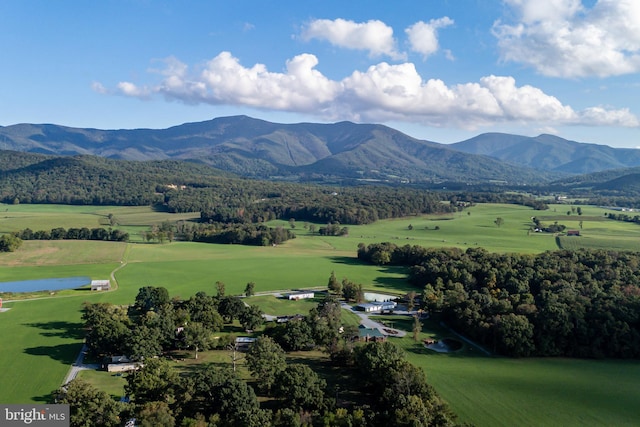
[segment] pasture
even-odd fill
[[[7,281],[83,275],[102,280],[121,267],[115,274],[118,290],[109,292],[61,291],[44,299],[4,303],[10,310],[0,314],[0,326],[4,332],[0,363],[3,368],[3,385],[0,389],[0,403],[44,402],[50,392],[58,387],[80,348],[83,335],[80,310],[84,301],[131,304],[140,286],[165,286],[172,296],[188,297],[199,291],[215,294],[217,280],[226,283],[226,294],[242,294],[247,281],[255,281],[257,293],[312,287],[325,288],[332,270],[340,280],[345,277],[372,290],[409,291],[402,268],[361,265],[356,258],[357,245],[388,241],[400,245],[484,247],[491,251],[529,253],[558,249],[555,235],[529,232],[531,217],[539,215],[543,222],[565,224],[568,228],[581,230],[582,237],[565,238],[588,243],[592,238],[602,243],[628,241],[631,250],[633,241],[640,241],[640,225],[603,219],[604,209],[583,205],[583,215],[565,215],[568,206],[557,206],[544,213],[515,205],[478,205],[460,213],[444,216],[418,216],[349,227],[349,235],[345,237],[325,237],[310,233],[301,220],[296,223],[297,238],[275,247],[254,247],[177,242],[162,244],[130,243],[59,241],[28,241],[16,253],[0,254],[0,281]],[[424,369],[430,382],[464,421],[479,425],[630,425],[639,423],[634,409],[640,405],[640,364],[636,361],[593,361],[558,359],[512,359],[487,357],[477,350],[465,350],[451,354],[435,354],[408,338],[394,340],[405,349],[410,360]],[[0,232],[10,232],[28,227],[34,230],[61,227],[101,227],[110,212],[126,227],[137,232],[164,221],[189,220],[189,215],[174,216],[144,208],[11,205],[0,207]],[[268,314],[291,314],[308,311],[307,302],[292,310],[287,301],[273,301],[271,296],[252,297]],[[424,335],[448,333],[433,325],[425,325]],[[107,380],[104,387],[114,394],[120,383]],[[499,227],[495,222],[498,216],[504,220]],[[288,221],[272,222],[287,227]]]

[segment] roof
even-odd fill
[[[362,324],[359,328],[359,336],[362,337],[385,337],[385,333],[384,335],[379,329],[373,328],[369,328],[363,327]]]

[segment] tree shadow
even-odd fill
[[[369,264],[363,262],[357,258],[356,257],[338,256],[330,256],[332,257],[328,257],[333,263],[349,265],[367,265]]]
[[[27,323],[23,325],[31,327],[41,330],[40,334],[49,337],[59,337],[69,339],[74,339],[79,340],[83,339],[85,335],[84,324],[78,322],[56,321],[51,322],[33,323]]]
[[[53,346],[39,346],[24,349],[24,353],[35,356],[47,356],[66,365],[70,365],[74,363],[82,347],[82,343],[70,343],[66,344],[61,344]]]
[[[49,393],[44,395],[36,396],[32,396],[31,399],[35,402],[43,404],[54,403],[55,401],[55,392],[53,391]]]

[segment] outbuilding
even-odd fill
[[[291,300],[309,299],[314,298],[315,294],[314,292],[304,291],[302,292],[297,292],[289,294],[288,295],[288,299]]]
[[[110,290],[110,280],[92,280],[91,283],[91,291],[97,291]]]

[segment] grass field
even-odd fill
[[[515,205],[478,205],[464,212],[446,216],[420,216],[349,227],[349,237],[311,236],[300,221],[296,225],[297,238],[276,247],[248,247],[236,245],[210,245],[181,242],[158,244],[62,241],[26,242],[16,253],[0,254],[0,282],[81,275],[99,279],[107,278],[117,267],[124,267],[115,274],[119,290],[103,293],[84,291],[60,291],[52,298],[4,303],[10,310],[0,314],[0,324],[4,338],[0,351],[0,365],[3,369],[0,403],[45,402],[49,393],[58,387],[81,346],[82,335],[80,312],[83,301],[107,301],[120,304],[130,304],[141,285],[165,286],[173,296],[187,297],[202,290],[215,295],[215,281],[224,281],[228,294],[241,294],[247,282],[254,281],[258,292],[326,286],[331,270],[340,280],[345,277],[370,289],[409,290],[403,269],[360,265],[355,257],[357,244],[390,241],[400,245],[484,247],[492,251],[530,253],[558,249],[554,235],[528,233],[531,217],[538,215],[545,223],[557,221],[571,229],[580,229],[583,236],[567,238],[595,247],[611,242],[633,250],[633,241],[640,241],[640,227],[635,224],[606,220],[603,209],[583,205],[583,216],[565,215],[568,206],[556,206],[543,213]],[[466,349],[450,355],[434,354],[405,337],[396,341],[405,348],[411,361],[424,368],[429,380],[464,421],[484,425],[638,425],[640,417],[635,409],[640,406],[640,364],[635,361],[591,361],[560,359],[505,359],[484,356],[480,351]],[[155,212],[147,208],[4,205],[0,207],[0,232],[9,232],[28,227],[36,230],[57,227],[100,226],[110,212],[131,230],[145,230],[151,223],[190,218]],[[291,303],[266,296],[252,297],[269,314],[307,313],[313,302]],[[94,373],[83,373],[115,396],[119,391],[121,377],[108,378]],[[423,335],[445,336],[449,332],[430,324]],[[500,228],[494,223],[497,217],[504,218]]]

